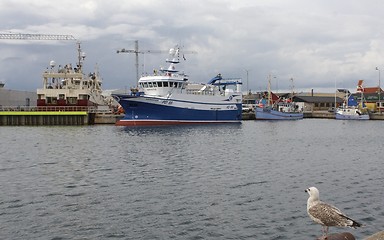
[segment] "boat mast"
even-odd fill
[[[294,82],[293,77],[290,78],[291,84],[291,101],[293,101],[294,93]]]
[[[272,102],[271,87],[271,74],[269,74],[268,81],[268,106],[272,106]]]

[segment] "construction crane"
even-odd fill
[[[11,40],[60,40],[77,40],[71,35],[67,35],[47,34],[32,34],[12,33],[0,33],[0,39]]]
[[[134,53],[136,57],[135,65],[136,67],[136,81],[140,80],[139,79],[139,54],[152,53],[162,53],[165,51],[157,50],[140,50],[139,52],[138,40],[135,40],[135,49],[131,50],[128,50],[124,48],[120,50],[117,50],[117,53]]]
[[[170,51],[156,50],[139,50],[138,41],[139,40],[135,40],[135,49],[128,50],[124,48],[120,50],[117,50],[117,53],[134,53],[136,58],[135,62],[136,70],[136,81],[140,80],[139,79],[139,54],[156,53],[167,53]],[[198,52],[193,51],[182,51],[183,53],[188,54],[194,54]]]
[[[77,40],[71,35],[64,35],[46,34],[28,34],[14,33],[16,34],[10,33],[0,33],[0,39],[19,40]]]

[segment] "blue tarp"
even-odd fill
[[[352,95],[348,98],[348,106],[358,106],[358,103]]]

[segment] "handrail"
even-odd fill
[[[21,111],[30,112],[37,112],[42,111],[40,112],[55,111],[74,111],[97,112],[97,107],[91,106],[0,106],[0,111],[6,111],[17,112]]]

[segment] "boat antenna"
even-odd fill
[[[77,41],[78,49],[78,62],[77,67],[79,72],[82,72],[82,66],[85,59],[86,55],[83,51],[82,53],[81,46],[81,42],[79,41]]]

